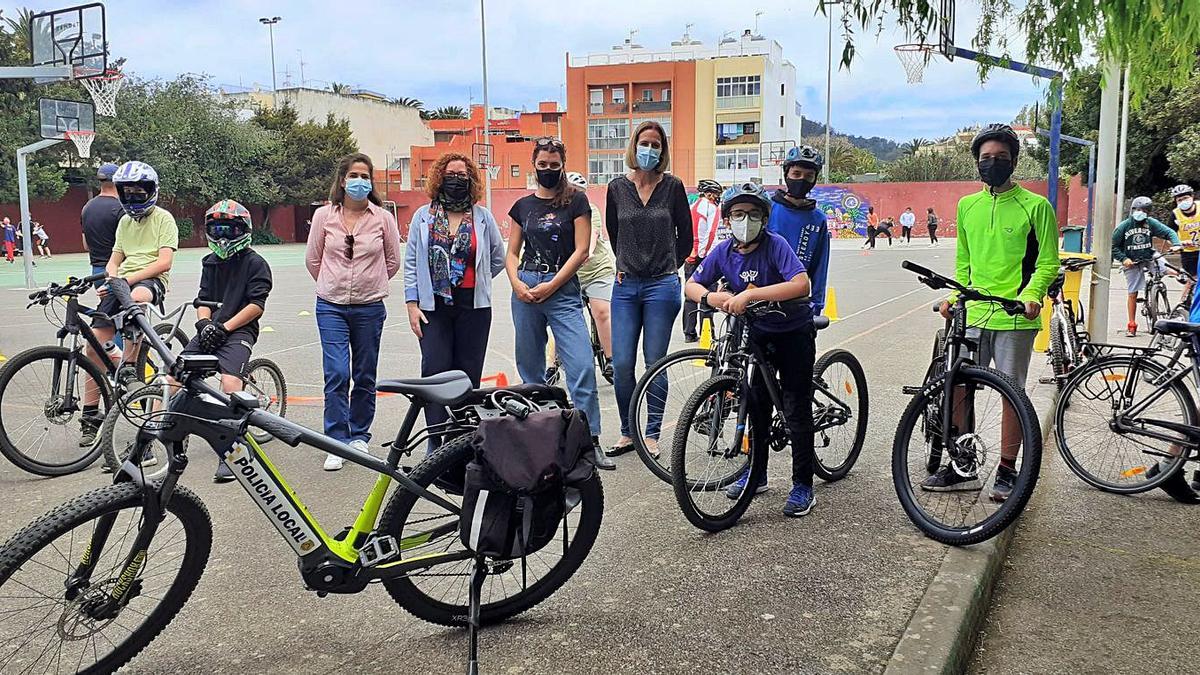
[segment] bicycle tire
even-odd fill
[[[286,417],[288,392],[286,382],[281,368],[274,362],[266,358],[256,358],[248,362],[245,371],[246,390],[252,392],[259,398],[262,409],[282,417]],[[275,392],[275,402],[263,398],[270,398],[263,389],[256,385],[262,375],[269,377],[272,381]],[[265,431],[251,428],[250,432],[255,441],[261,445],[269,442],[275,438]],[[262,374],[256,378],[256,373]]]
[[[134,406],[134,411],[145,411],[145,401],[161,401],[163,396],[162,385],[146,385],[127,392],[109,410],[101,427],[98,443],[103,453],[105,464],[115,471],[119,469],[129,455],[139,427],[142,421],[135,422],[125,417],[124,411]],[[165,475],[167,468],[166,454],[167,450],[159,441],[153,440],[154,447],[150,451],[157,461],[152,465],[156,468],[150,472],[144,472],[142,477],[146,480],[157,480]],[[186,450],[189,439],[185,438],[182,442]]]
[[[1066,378],[1073,366],[1071,355],[1067,353],[1066,337],[1064,333],[1063,318],[1059,313],[1055,312],[1050,318],[1050,334],[1049,338],[1050,360],[1053,375],[1055,379],[1056,389],[1061,393],[1065,385]]]
[[[814,367],[814,379],[821,379],[826,370],[839,363],[844,364],[852,376],[854,392],[847,392],[856,398],[859,414],[852,421],[855,426],[854,436],[849,449],[844,455],[834,452],[826,452],[826,457],[844,457],[839,464],[829,466],[822,457],[821,445],[814,440],[814,474],[826,482],[835,482],[845,477],[854,466],[861,452],[866,437],[869,415],[869,396],[865,373],[860,363],[852,353],[846,350],[834,349],[822,355],[817,361]],[[828,436],[822,432],[816,432],[824,441],[828,443]]]
[[[38,362],[48,360],[56,362],[53,368],[63,368],[71,353],[70,349],[60,346],[42,346],[32,348],[18,354],[8,360],[0,371],[0,453],[19,468],[32,474],[49,477],[64,476],[84,470],[100,457],[102,450],[96,443],[87,448],[65,442],[55,443],[56,446],[76,448],[80,451],[61,462],[40,460],[17,446],[10,434],[11,418],[4,413],[6,394],[19,397],[23,401],[39,399],[20,392],[11,392],[13,380],[22,369],[29,368]],[[105,415],[111,406],[113,396],[110,382],[101,367],[87,358],[86,354],[81,351],[76,353],[75,365],[95,382],[100,394],[101,409],[98,414]],[[47,409],[51,403],[48,398],[42,405],[42,415],[33,417],[31,421],[40,419],[48,425],[64,427],[75,419],[76,412],[68,413],[68,417],[60,423],[47,418]],[[86,382],[81,378],[77,378],[75,395],[81,407],[83,393]]]
[[[566,552],[544,577],[515,595],[497,602],[481,602],[480,619],[482,624],[493,624],[522,613],[542,602],[564,585],[585,561],[598,535],[604,509],[604,493],[599,476],[595,475],[580,487],[580,519]],[[467,625],[466,584],[467,575],[463,575],[463,604],[453,604],[432,598],[412,581],[413,573],[408,576],[384,580],[383,584],[395,602],[417,618],[440,625],[461,627]],[[434,480],[451,472],[459,473],[459,479],[450,481],[462,485],[461,472],[467,461],[475,455],[468,435],[445,444],[414,468],[409,477],[420,486],[437,490]],[[416,495],[402,489],[394,492],[382,514],[378,531],[396,536],[397,541],[403,541],[402,529],[415,505],[422,503]],[[449,541],[438,540],[455,547],[461,547],[456,528],[448,533]],[[555,546],[553,542],[533,556],[538,555]],[[472,560],[459,562],[468,571]],[[447,550],[443,546],[432,544],[440,550]],[[451,499],[451,493],[443,493],[444,497]],[[485,593],[489,587],[485,581]]]
[[[178,573],[152,610],[145,611],[142,624],[130,631],[127,638],[111,645],[112,649],[102,657],[94,651],[95,664],[80,671],[111,673],[130,661],[151,643],[172,620],[190,597],[202,575],[211,550],[212,537],[211,520],[203,503],[185,487],[177,486],[165,509],[179,521],[185,539]],[[57,549],[64,535],[106,514],[115,513],[117,518],[125,509],[140,509],[144,498],[142,488],[132,483],[120,483],[99,488],[68,501],[35,520],[10,538],[0,549],[0,607],[4,604],[5,586],[13,582],[22,594],[33,593],[30,583],[14,577],[27,562],[38,563],[37,554],[52,546]],[[155,557],[151,555],[137,577],[139,583],[153,577],[143,573],[155,570]],[[160,529],[154,540],[168,547],[175,537],[167,537]],[[64,592],[64,577],[47,597],[53,599]],[[0,640],[0,665],[7,663],[5,643]],[[134,611],[128,605],[117,617],[134,617]],[[67,619],[64,611],[62,619],[56,615],[44,619],[56,624]],[[154,599],[152,594],[140,594],[130,599],[131,604],[141,598]],[[85,538],[73,539],[68,548],[82,546]],[[116,538],[115,529],[107,542],[110,547]],[[89,653],[84,642],[80,660]],[[120,550],[118,560],[123,559],[128,551]],[[110,548],[104,548],[99,556],[102,560]],[[104,643],[96,640],[93,646],[102,647]],[[33,656],[36,665],[43,657]],[[124,545],[124,540],[119,540],[117,549]],[[62,626],[53,634],[61,635]]]
[[[1116,371],[1131,366],[1135,360],[1156,377],[1162,376],[1168,370],[1165,366],[1154,359],[1122,354],[1114,354],[1091,362],[1074,373],[1065,387],[1055,410],[1055,433],[1059,451],[1070,470],[1084,482],[1100,490],[1117,494],[1136,494],[1148,491],[1160,486],[1182,470],[1188,454],[1182,453],[1164,470],[1160,470],[1157,475],[1140,482],[1119,484],[1105,479],[1088,470],[1080,459],[1070,448],[1073,440],[1078,448],[1081,442],[1078,432],[1073,431],[1074,424],[1069,424],[1066,417],[1068,409],[1077,414],[1083,402],[1071,405],[1072,398],[1081,390],[1093,375],[1108,370]],[[1197,425],[1196,405],[1188,387],[1181,381],[1175,381],[1169,389],[1181,407],[1183,423]],[[1149,471],[1147,466],[1133,466],[1120,473],[1131,476],[1143,476]],[[1112,381],[1110,377],[1102,374],[1101,378],[1106,382]],[[1111,410],[1111,403],[1106,403],[1103,407]],[[1118,381],[1127,382],[1127,376]]]
[[[631,397],[629,415],[633,429],[632,435],[637,455],[652,474],[669,485],[672,481],[670,466],[670,448],[661,448],[661,434],[659,456],[656,460],[647,447],[645,434],[647,430],[641,420],[645,417],[643,411],[647,410],[647,397],[652,380],[673,365],[698,361],[706,361],[712,356],[708,349],[691,348],[669,353],[646,369],[636,384]]]
[[[913,397],[903,413],[898,426],[892,454],[892,469],[893,483],[903,509],[913,523],[928,537],[944,544],[961,546],[979,543],[998,535],[1020,515],[1030,499],[1039,474],[1042,451],[1042,435],[1034,408],[1028,397],[1009,376],[994,369],[965,364],[958,371],[959,385],[971,390],[981,386],[990,387],[1001,394],[1016,413],[1022,432],[1022,457],[1011,494],[994,512],[980,522],[951,527],[930,515],[919,505],[910,480],[907,453],[908,442],[928,404],[926,391],[940,397],[942,376]]]
[[[151,383],[159,368],[152,361],[157,355],[146,340],[142,340],[135,363],[136,371],[144,383]],[[191,341],[183,330],[170,323],[161,323],[154,326],[155,333],[177,354]]]
[[[1152,329],[1155,322],[1160,318],[1164,318],[1170,311],[1170,306],[1166,289],[1165,284],[1160,283],[1154,288],[1153,303],[1153,317],[1148,328]]]
[[[946,329],[942,328],[936,331],[930,364],[922,382],[928,383],[939,377],[944,371],[944,353],[945,349]],[[936,430],[940,428],[940,411],[934,406],[924,411],[921,421],[927,436],[933,443],[940,444],[940,435],[936,434]],[[937,470],[942,458],[942,450],[938,447],[932,447],[926,469],[931,473]]]
[[[737,498],[730,500],[723,491],[739,477],[744,469],[731,473],[732,481],[726,476],[713,480],[700,480],[688,474],[688,449],[687,436],[705,406],[709,406],[709,443],[707,455],[713,456],[712,449],[717,440],[711,436],[717,427],[716,420],[728,420],[730,415],[737,424],[736,402],[727,412],[718,408],[732,395],[740,397],[741,381],[731,376],[719,375],[708,380],[691,395],[686,403],[672,443],[672,458],[671,462],[672,484],[676,500],[685,518],[695,527],[710,532],[718,532],[733,526],[744,514],[757,492],[756,488],[766,473],[766,443],[749,443],[747,489],[742,490]],[[719,505],[724,499],[729,508],[719,513],[708,513],[696,501],[696,495],[710,493]],[[753,416],[746,416],[746,439],[751,439],[760,433],[766,434],[768,430],[758,429]],[[697,471],[696,476],[705,475]]]

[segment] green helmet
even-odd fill
[[[252,235],[251,215],[247,208],[233,200],[227,199],[214,204],[205,214],[205,232],[209,247],[219,258],[226,259],[250,246]]]

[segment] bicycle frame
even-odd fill
[[[1174,384],[1191,376],[1195,384],[1200,388],[1200,362],[1195,358],[1200,348],[1200,336],[1191,335],[1189,340],[1182,344],[1191,346],[1192,362],[1191,367],[1172,370],[1168,370],[1166,378],[1155,382],[1155,388],[1140,401],[1129,406],[1115,415],[1113,420],[1114,430],[1120,433],[1145,436],[1158,440],[1181,445],[1194,452],[1200,448],[1200,427],[1163,420],[1140,417],[1150,406],[1165,395]],[[1140,361],[1135,357],[1121,389],[1122,402],[1133,400],[1133,388],[1141,379]],[[1186,437],[1181,439],[1178,435],[1170,435],[1151,429],[1146,429],[1146,425],[1173,431]]]

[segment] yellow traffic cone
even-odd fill
[[[712,319],[708,316],[702,316],[701,321],[701,329],[698,344],[699,349],[710,350],[712,347]],[[706,363],[704,359],[693,360],[693,365],[701,368],[705,367]]]
[[[2,354],[0,354],[0,363],[1,363],[7,360],[7,357]]]
[[[839,321],[839,317],[835,290],[831,287],[828,287],[826,294],[826,303],[824,309],[824,315],[829,318],[831,322]]]

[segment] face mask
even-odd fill
[[[752,242],[757,239],[762,230],[763,223],[761,217],[741,216],[734,216],[729,219],[731,232],[735,239],[742,244],[747,244]]]
[[[345,186],[345,192],[352,200],[359,201],[366,200],[372,188],[372,184],[369,179],[356,177],[348,179]]]
[[[1190,197],[1182,200],[1178,202],[1178,206],[1182,211],[1186,212],[1191,211],[1194,205],[1194,199]]]
[[[1136,210],[1132,212],[1131,216],[1135,221],[1139,222],[1143,221],[1147,218],[1147,214],[1144,211]]]
[[[549,189],[553,189],[558,185],[562,178],[562,169],[536,169],[538,183],[543,187]]]
[[[467,200],[471,194],[471,183],[470,179],[457,176],[448,176],[443,178],[441,186],[441,195],[444,201],[454,203],[460,203]]]
[[[658,166],[661,154],[661,150],[648,146],[638,145],[636,151],[636,159],[639,166],[642,170],[647,171],[652,170]]]
[[[999,187],[1007,183],[1014,170],[1013,164],[1010,160],[1001,158],[988,158],[980,160],[977,165],[979,174],[983,182],[993,188]]]
[[[805,179],[795,179],[785,178],[787,190],[787,194],[792,197],[801,199],[806,198],[808,194],[814,186],[816,182]]]

